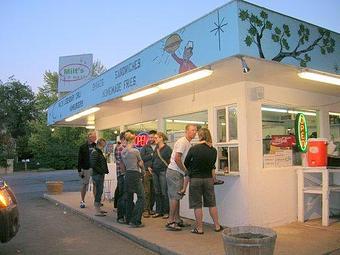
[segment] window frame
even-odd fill
[[[214,131],[215,135],[213,141],[217,151],[222,147],[226,147],[228,152],[228,166],[229,170],[226,174],[235,173],[239,173],[240,171],[239,142],[239,111],[236,103],[232,103],[234,104],[229,104],[215,107],[214,110]],[[226,118],[225,127],[226,141],[224,142],[218,142],[218,121],[217,114],[220,109],[224,109]],[[232,109],[231,108],[235,109],[236,113],[236,125],[237,139],[233,139],[233,140],[230,139],[229,128],[230,125],[229,120],[229,109]],[[236,171],[231,171],[230,168],[231,165],[230,148],[237,148],[238,156],[238,170]],[[219,159],[219,155],[217,155],[216,166],[217,167],[216,171],[221,173],[224,170],[220,169],[219,170],[220,164]]]

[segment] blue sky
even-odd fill
[[[29,1],[9,0],[0,0],[0,80],[5,81],[12,75],[17,79],[30,85],[35,92],[43,85],[43,75],[46,70],[57,71],[58,67],[59,56],[93,53],[95,59],[99,59],[106,67],[110,68],[181,27],[206,14],[229,1],[225,0],[190,0],[182,1],[178,0],[166,1],[147,0],[143,1],[133,0],[120,1],[60,0],[56,1],[48,0],[33,0]],[[309,0],[248,0],[250,2],[267,8],[326,28],[336,32],[340,33],[340,21],[339,17],[340,1],[336,0],[313,1]]]

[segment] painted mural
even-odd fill
[[[251,5],[240,1],[238,15],[240,22],[240,39],[241,51],[243,54],[302,67],[309,67],[318,70],[336,73],[339,73],[340,55],[340,35],[326,29],[309,24],[256,6]]]
[[[50,125],[91,107],[122,96],[178,74],[209,65],[226,58],[237,55],[243,55],[261,58],[301,67],[309,67],[317,70],[338,73],[340,62],[340,35],[312,25],[256,6],[242,1],[235,0],[215,10],[203,17],[180,29],[160,40],[90,81],[49,107],[48,112],[48,124]]]

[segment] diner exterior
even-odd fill
[[[325,138],[337,145],[331,153],[336,157],[340,149],[340,79],[339,73],[340,57],[340,34],[272,11],[240,0],[230,2],[160,40],[73,91],[48,108],[48,124],[58,126],[94,126],[99,135],[109,131],[115,132],[130,129],[144,131],[155,129],[168,134],[170,146],[181,136],[187,122],[207,127],[212,131],[214,145],[219,152],[215,170],[224,184],[215,187],[217,203],[221,224],[229,227],[243,225],[276,226],[296,221],[298,213],[298,194],[297,171],[305,165],[305,154],[296,148],[295,121],[298,112],[306,116],[309,137]],[[321,217],[321,200],[315,195],[305,195],[304,200],[306,205],[305,218]],[[340,214],[340,193],[330,195],[330,214]],[[184,196],[180,215],[194,219],[193,211],[188,208],[188,196]],[[307,75],[332,78],[337,85],[308,79]],[[115,175],[114,164],[110,162],[111,191],[115,189]],[[340,176],[334,176],[333,184],[340,184]],[[209,222],[208,212],[205,212],[205,221]]]

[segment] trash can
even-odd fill
[[[225,254],[228,255],[272,255],[274,252],[277,235],[276,232],[268,228],[264,228],[255,226],[239,226],[241,227],[236,227],[225,229],[222,233],[224,244]]]
[[[64,185],[63,181],[46,181],[47,189],[48,194],[52,194],[53,195],[57,194],[61,194],[63,190],[63,185]]]

